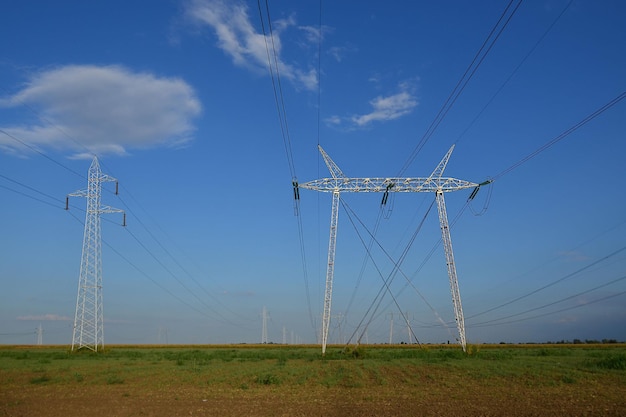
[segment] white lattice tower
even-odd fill
[[[429,177],[397,178],[347,178],[335,163],[322,148],[318,145],[319,150],[333,178],[324,178],[297,185],[298,187],[318,191],[332,193],[332,203],[326,283],[321,340],[322,344],[322,354],[325,354],[330,323],[330,319],[337,233],[338,213],[341,192],[384,192],[384,202],[389,192],[434,192],[437,200],[440,224],[441,228],[455,317],[459,334],[459,342],[465,352],[466,348],[464,321],[449,229],[443,193],[470,188],[477,190],[480,186],[488,184],[489,180],[480,184],[454,178],[442,177],[454,147],[452,146]]]
[[[264,306],[262,310],[262,332],[261,343],[263,344],[267,344],[268,342],[267,320],[269,317],[266,307]]]
[[[85,348],[96,352],[104,349],[104,338],[102,288],[101,226],[100,215],[104,213],[123,213],[123,210],[101,205],[102,182],[116,182],[116,179],[102,173],[97,158],[95,156],[89,168],[87,190],[78,191],[67,196],[87,197],[87,204],[79,281],[71,350],[78,350]],[[70,206],[66,202],[66,209]]]
[[[37,345],[40,346],[43,344],[43,329],[41,323],[40,323],[36,331],[37,335]]]

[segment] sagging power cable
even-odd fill
[[[411,165],[425,144],[429,140],[455,103],[490,51],[522,3],[522,0],[518,0],[516,5],[512,9],[513,1],[511,0],[492,29],[469,65],[446,100],[420,140],[396,176],[401,177]],[[513,10],[509,13],[510,8]]]
[[[265,0],[265,15],[264,17],[261,0],[257,0],[259,14],[268,62],[268,68],[270,75],[283,143],[284,148],[291,177],[294,199],[294,214],[297,216],[300,251],[303,267],[303,277],[305,284],[306,299],[310,323],[315,332],[317,333],[315,322],[312,312],[310,297],[308,274],[308,269],[306,265],[306,255],[303,232],[302,220],[300,214],[300,200],[297,176],[295,166],[284,98],[280,74],[280,64],[274,40],[269,4],[268,0]],[[269,31],[269,37],[266,31],[265,20],[266,15],[267,21],[267,27]],[[271,43],[271,52],[268,40],[268,36]],[[321,20],[321,5],[320,7],[320,22]]]
[[[478,323],[471,325],[474,327],[480,327],[485,325],[515,317],[546,308],[560,303],[574,299],[581,296],[616,283],[625,280],[626,276],[623,276],[618,278],[589,289],[567,297],[558,300],[550,303],[529,309],[521,312],[498,318]]]
[[[590,114],[583,119],[560,134],[523,158],[502,171],[493,177],[494,181],[516,169],[536,156],[549,148],[597,117],[618,103],[626,97],[626,90]]]
[[[356,232],[359,239],[368,252],[368,255],[383,282],[383,283],[378,293],[351,336],[348,343],[355,337],[372,307],[376,304],[372,316],[376,313],[377,308],[379,307],[385,293],[389,294],[393,302],[404,319],[408,324],[408,321],[390,287],[391,283],[400,269],[400,262],[398,263],[394,262],[394,268],[391,274],[385,279],[380,269],[368,249],[366,244],[358,230],[353,220],[353,214],[356,218],[356,215],[347,205],[343,200],[340,200],[345,210],[352,225]],[[371,320],[363,327],[363,331],[361,335],[357,340],[357,344],[360,344],[362,338],[371,322]],[[416,335],[411,331],[418,344],[420,343]],[[364,226],[360,219],[357,218],[363,227]],[[374,237],[368,230],[368,232],[373,239]],[[388,257],[390,255],[385,252]]]
[[[471,319],[479,316],[488,313],[517,302],[528,297],[553,286],[561,282],[573,277],[606,260],[626,250],[626,246],[625,246],[603,257],[580,268],[575,271],[536,289],[499,305],[468,317],[466,318]]]

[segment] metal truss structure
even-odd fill
[[[459,179],[442,177],[444,171],[455,145],[453,145],[429,177],[425,178],[347,178],[322,148],[318,146],[320,152],[333,178],[324,178],[300,184],[293,184],[296,187],[332,193],[332,204],[328,256],[322,325],[322,354],[325,354],[329,331],[335,259],[338,217],[338,210],[341,192],[384,192],[383,202],[390,192],[435,192],[451,291],[456,323],[459,335],[459,342],[465,352],[466,344],[464,318],[461,301],[444,198],[444,193],[470,188],[477,188],[483,185]]]
[[[116,179],[102,173],[97,158],[95,156],[89,168],[87,189],[69,194],[66,200],[66,210],[69,209],[69,197],[87,197],[87,204],[79,281],[71,350],[75,351],[84,348],[97,352],[104,349],[102,286],[101,228],[101,222],[100,215],[104,213],[124,213],[123,210],[101,205],[102,182],[116,182],[116,195],[117,193],[117,183]]]

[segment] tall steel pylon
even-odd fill
[[[267,320],[269,317],[269,315],[265,306],[264,306],[262,310],[262,332],[261,343],[263,344],[267,344],[268,342]]]
[[[101,222],[100,215],[104,213],[124,213],[123,210],[101,205],[102,182],[116,182],[116,195],[117,193],[117,180],[101,172],[97,157],[94,157],[89,169],[87,190],[82,190],[67,195],[66,202],[66,210],[69,209],[69,197],[87,197],[87,205],[79,281],[71,350],[77,350],[85,348],[96,352],[104,348],[102,286],[101,228]],[[125,227],[125,214],[123,224]]]
[[[465,325],[452,247],[443,193],[478,187],[486,183],[479,184],[459,179],[442,177],[444,171],[455,145],[453,145],[429,177],[425,178],[347,178],[322,148],[318,145],[319,150],[333,178],[324,178],[297,185],[298,187],[318,191],[332,193],[332,203],[329,244],[322,328],[322,354],[325,354],[329,328],[333,285],[339,202],[341,192],[384,192],[384,202],[389,192],[435,192],[449,279],[454,310],[459,336],[458,340],[465,352],[466,348]]]

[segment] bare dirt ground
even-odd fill
[[[249,388],[237,388],[226,386],[163,385],[160,389],[140,381],[109,385],[27,385],[0,388],[0,416],[80,417],[87,416],[152,416],[156,417],[187,416],[396,416],[404,415],[435,416],[623,416],[626,412],[626,390],[622,384],[579,384],[547,386],[529,386],[528,381],[494,381],[485,384],[460,387],[461,381],[450,381],[431,374],[431,380],[420,384],[405,384],[397,380],[390,380],[384,385],[356,387],[332,387],[297,385],[256,386]]]
[[[276,348],[262,350],[224,349],[121,349],[98,355],[71,355],[59,349],[15,349],[4,349],[0,358],[0,417],[69,417],[102,416],[120,417],[141,416],[167,417],[188,416],[515,416],[626,416],[626,356],[623,349],[549,348],[483,350],[476,356],[468,357],[451,350],[420,351],[415,358],[412,351],[382,350],[365,359],[340,359],[324,360],[296,349],[289,350]]]

